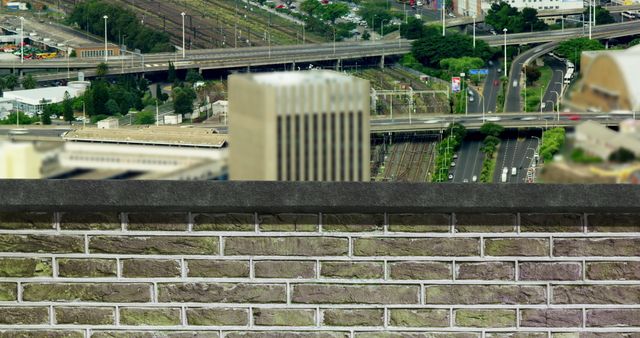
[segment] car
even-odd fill
[[[465,178],[463,181],[463,183],[468,183],[469,181],[469,180]]]
[[[451,167],[455,167],[456,165],[456,163],[455,162],[451,162]]]
[[[470,89],[469,88],[468,92],[467,92],[469,96],[473,96],[474,94],[474,92]]]
[[[511,170],[511,175],[513,176],[517,175],[517,169],[516,167],[512,167]]]
[[[502,69],[500,68],[498,68],[497,71],[499,73],[501,73]]]
[[[501,120],[501,118],[496,116],[491,116],[493,117],[487,117],[486,120],[490,122],[496,122]]]
[[[493,29],[490,30],[490,31],[492,35],[497,35],[496,31]]]
[[[568,116],[568,119],[572,121],[577,121],[581,119],[580,115],[574,114],[572,114]]]
[[[449,174],[448,179],[451,180],[453,179],[453,174]]]
[[[452,13],[448,13],[448,16],[453,18],[457,17]]]
[[[512,84],[513,87],[517,87],[518,85],[518,81],[516,80],[514,80]]]
[[[276,8],[279,9],[285,9],[286,7],[285,5],[281,4],[279,5],[277,5]]]
[[[470,102],[474,102],[474,97],[472,96],[470,96],[469,99]]]
[[[453,158],[453,159],[457,159],[458,158],[458,154],[456,153],[454,153]]]
[[[475,174],[472,178],[472,182],[477,182],[477,177]]]
[[[493,81],[493,85],[495,86],[499,86],[499,79],[498,81],[497,79]]]

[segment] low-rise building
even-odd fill
[[[575,133],[575,146],[583,149],[589,153],[606,160],[614,152],[623,147],[633,152],[636,156],[640,156],[640,134],[632,132],[617,132],[603,125],[593,121],[586,121],[576,126]]]
[[[76,57],[81,58],[104,57],[105,53],[105,44],[88,44],[86,45],[82,45],[75,48],[76,53]],[[120,56],[120,47],[116,45],[112,44],[107,44],[107,56]]]
[[[45,105],[62,102],[64,99],[65,93],[68,93],[71,98],[77,97],[84,92],[83,88],[72,87],[68,86],[57,86],[55,87],[46,87],[33,89],[9,91],[4,92],[4,102],[11,102],[13,111],[21,111],[27,115],[33,116],[42,112]]]
[[[109,129],[118,128],[119,126],[119,122],[118,118],[110,117],[103,120],[98,121],[97,126],[98,129]]]

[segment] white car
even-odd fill
[[[451,167],[455,167],[456,165],[456,163],[455,162],[451,162]]]
[[[463,181],[463,183],[468,183],[469,181],[469,180],[465,178]]]
[[[451,180],[453,179],[453,174],[449,174],[448,179]]]
[[[472,178],[472,182],[477,182],[477,177],[475,174]]]
[[[514,86],[512,87],[517,87],[518,85],[518,81],[516,80],[514,80],[512,84]]]
[[[487,117],[486,120],[492,122],[496,122],[501,120],[501,118],[496,116],[490,116],[492,117]]]

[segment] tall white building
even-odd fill
[[[232,75],[229,79],[230,180],[330,181],[370,181],[369,139],[369,81],[332,71],[304,71]]]

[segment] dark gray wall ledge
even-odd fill
[[[556,185],[534,184],[435,184],[401,183],[257,182],[163,181],[103,181],[57,180],[0,180],[0,211],[182,211],[205,212],[251,212],[274,213],[305,212],[411,213],[448,212],[622,212],[640,212],[640,187],[629,185]]]

